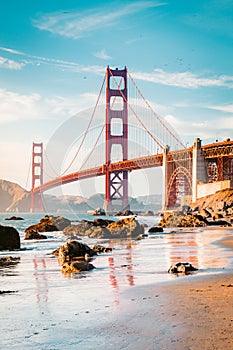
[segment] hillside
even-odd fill
[[[1,212],[10,211],[14,211],[18,210],[16,209],[17,207],[19,211],[29,211],[30,207],[30,193],[17,184],[12,182],[0,179],[0,210]]]

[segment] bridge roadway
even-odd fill
[[[39,186],[31,190],[32,193],[36,193],[43,192],[58,186],[80,180],[94,177],[98,176],[102,176],[106,174],[107,166],[104,164],[99,166],[87,169],[77,171],[64,176],[58,177]],[[123,161],[111,163],[108,168],[110,172],[122,171],[125,170],[129,171],[162,166],[163,164],[163,154],[156,154],[154,155],[141,157]],[[205,159],[211,159],[221,157],[228,157],[233,158],[233,141],[227,140],[223,142],[218,142],[211,144],[201,146]],[[171,159],[178,160],[185,159],[187,156],[192,157],[192,151],[193,147],[192,147],[176,151],[168,152],[167,156]]]

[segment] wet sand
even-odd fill
[[[17,349],[50,350],[71,349],[92,350],[96,349],[131,350],[191,350],[233,349],[233,276],[229,267],[221,269],[218,261],[216,270],[210,271],[211,275],[202,274],[201,270],[192,275],[170,278],[164,282],[155,283],[149,280],[154,275],[148,272],[147,284],[138,285],[139,274],[132,275],[132,271],[127,268],[123,271],[119,268],[124,260],[119,262],[115,271],[111,265],[109,277],[107,272],[109,268],[99,270],[92,275],[93,287],[87,294],[86,289],[89,278],[83,279],[80,284],[75,278],[64,278],[57,267],[57,262],[54,257],[40,258],[40,251],[36,252],[33,268],[29,259],[30,250],[24,252],[25,256],[19,265],[20,271],[29,271],[23,275],[28,284],[21,284],[22,274],[11,276],[18,285],[6,284],[11,289],[20,289],[16,294],[2,296],[1,301],[2,320],[0,349]],[[190,258],[196,255],[199,250],[194,254],[188,250],[177,251],[174,256],[170,254],[185,243],[186,248],[186,237],[175,235],[173,244],[168,244],[173,236],[168,235],[163,238],[170,255],[170,262],[176,262],[180,254],[185,257],[184,252]],[[214,244],[224,246],[223,256],[232,256],[233,242],[233,231],[226,233],[223,229],[219,232],[212,236],[218,240]],[[206,258],[213,267],[215,249],[204,250],[199,257],[205,270]],[[102,284],[104,276],[101,271],[106,271],[106,278],[110,280],[114,287],[110,294],[106,293],[109,287],[107,283],[98,285],[96,277],[100,274]],[[120,284],[115,283],[121,281],[120,277],[134,279],[128,288],[120,289]],[[143,252],[151,241],[144,240]],[[100,265],[104,267],[103,262],[107,258],[103,255],[100,259]],[[157,260],[153,262],[150,254],[149,258],[152,269]],[[135,270],[140,260],[133,260]],[[134,248],[142,252],[142,246]],[[198,244],[203,245],[204,238]],[[129,259],[129,251],[125,256]],[[108,258],[118,258],[113,255]],[[225,261],[220,258],[220,263]],[[192,243],[188,240],[188,246]],[[3,276],[2,282],[7,276]]]
[[[128,349],[168,350],[172,349],[181,350],[191,350],[233,349],[233,274],[223,273],[203,277],[199,276],[185,276],[174,281],[155,286],[140,287],[135,290],[133,294],[127,295],[128,303],[131,303],[131,310],[125,318],[120,320],[106,330],[112,337],[115,332],[115,342],[118,338],[118,349]],[[233,237],[227,237],[218,243],[230,249],[233,249]],[[117,345],[115,343],[114,349],[117,349]]]

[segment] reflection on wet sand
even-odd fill
[[[188,262],[197,268],[207,269],[210,268],[220,268],[226,266],[228,262],[226,255],[222,252],[218,246],[213,244],[212,243],[226,236],[226,232],[219,230],[205,230],[198,232],[183,232],[167,234],[164,238],[165,238],[165,243],[169,245],[169,258],[170,266],[178,262]]]
[[[44,258],[34,258],[33,261],[34,271],[33,276],[35,277],[36,285],[36,300],[42,309],[44,309],[45,305],[48,301],[48,284],[46,268],[47,270],[46,261]]]

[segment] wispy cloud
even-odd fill
[[[2,65],[4,68],[19,69],[27,65],[36,65],[38,66],[42,64],[54,66],[60,68],[61,70],[65,70],[75,72],[92,72],[96,74],[104,74],[106,67],[102,66],[93,65],[85,66],[80,64],[76,62],[67,61],[59,59],[54,58],[50,58],[39,56],[29,54],[9,48],[4,47],[0,47],[0,51],[9,52],[10,54],[22,56],[21,61],[17,62],[6,58],[2,58]],[[0,58],[0,68],[1,66],[1,56]]]
[[[187,88],[193,88],[191,89],[202,87],[219,87],[224,86],[229,88],[233,88],[233,76],[227,76],[223,75],[218,77],[202,77],[190,72],[175,72],[173,73],[167,72],[161,69],[155,69],[152,73],[134,72],[132,74],[133,78],[159,84]]]
[[[20,63],[10,59],[0,56],[0,68],[3,68],[13,70],[21,70],[22,68],[25,64],[26,63],[20,62]]]
[[[105,49],[102,49],[101,51],[94,53],[94,56],[101,59],[106,60],[110,59],[112,57],[107,54]]]
[[[89,34],[90,33],[97,30],[108,27],[113,27],[118,24],[119,20],[122,18],[151,8],[165,5],[165,3],[157,3],[154,1],[135,1],[135,2],[127,4],[123,6],[116,6],[116,2],[107,7],[111,9],[106,11],[106,7],[94,8],[91,10],[80,12],[81,11],[71,12],[73,11],[51,13],[40,16],[32,21],[33,25],[39,29],[51,32],[51,33],[74,39],[78,39]]]
[[[208,106],[209,110],[210,109],[216,110],[229,113],[233,113],[233,104],[228,104],[230,105],[216,105]]]

